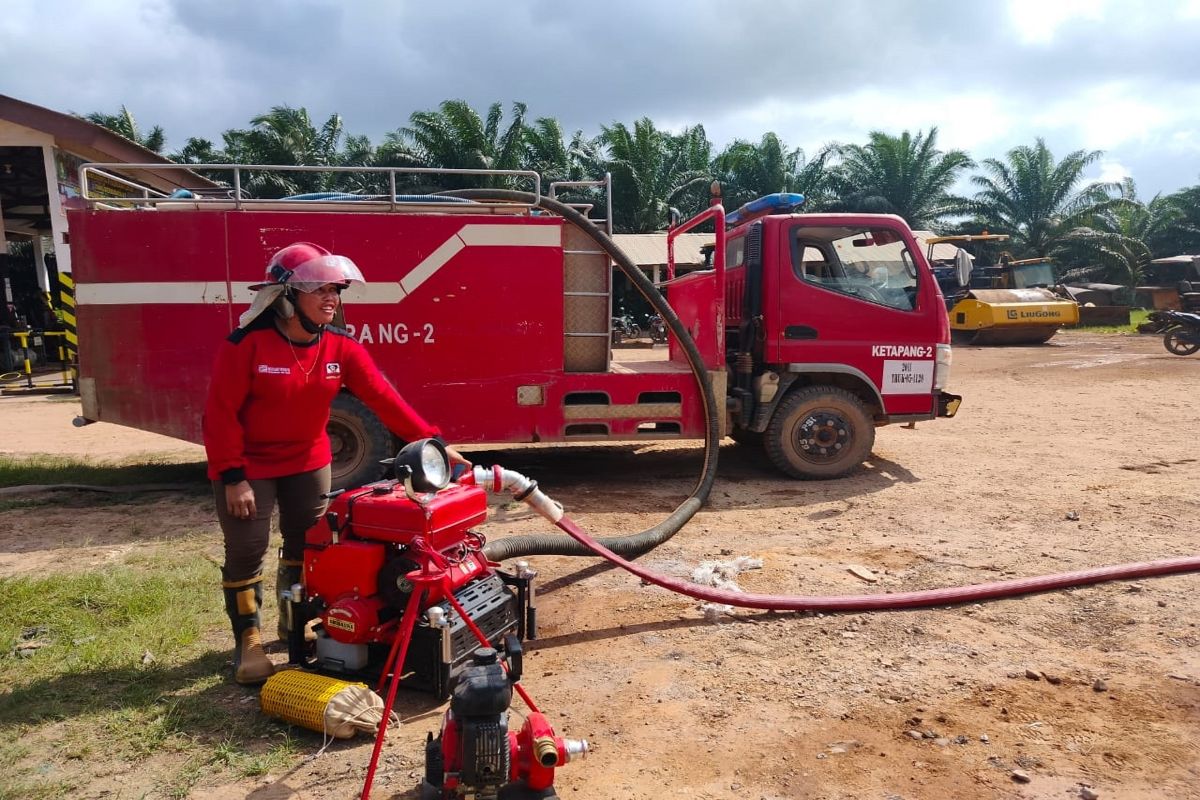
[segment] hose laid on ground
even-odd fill
[[[661,523],[638,533],[617,537],[604,537],[599,540],[608,550],[633,559],[666,542],[685,525],[705,503],[715,481],[720,438],[719,427],[723,405],[719,405],[713,391],[702,356],[686,328],[653,284],[604,231],[573,208],[550,198],[517,191],[493,189],[469,189],[442,192],[447,196],[479,200],[499,200],[537,206],[565,218],[585,232],[614,259],[617,265],[661,316],[684,349],[703,398],[705,420],[704,463],[701,476],[693,492]],[[488,542],[483,552],[490,560],[498,561],[531,555],[594,556],[594,552],[577,542],[559,535],[530,534]]]
[[[507,470],[476,467],[476,484],[496,493],[506,489],[565,532],[582,547],[649,583],[696,599],[738,607],[783,611],[842,612],[894,610],[934,607],[1017,596],[1112,581],[1200,572],[1200,556],[1195,556],[1101,567],[1071,572],[956,587],[888,594],[831,596],[773,595],[746,593],[704,586],[658,573],[623,558],[590,536],[562,512],[562,507],[539,490],[535,482],[518,473]]]
[[[842,612],[914,609],[998,599],[1112,581],[1200,572],[1200,556],[1195,556],[1101,567],[1084,570],[956,587],[888,594],[832,596],[774,595],[744,593],[703,586],[654,572],[621,557],[591,538],[569,518],[565,516],[555,524],[590,551],[646,581],[674,592],[698,599],[738,607],[785,611]]]

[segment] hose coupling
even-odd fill
[[[491,468],[476,466],[473,471],[476,484],[494,493],[507,490],[518,500],[523,502],[552,523],[556,523],[563,517],[563,510],[560,504],[552,500],[539,489],[537,482],[517,472],[496,466]]]
[[[545,736],[534,739],[533,744],[536,757],[538,762],[544,767],[553,767],[557,765],[559,760],[558,748],[553,738]]]
[[[563,741],[565,757],[565,761],[581,760],[587,757],[590,751],[589,742],[585,739],[570,739],[564,738]]]

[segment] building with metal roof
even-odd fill
[[[79,194],[79,167],[88,162],[116,162],[132,164],[172,164],[169,160],[103,127],[79,118],[0,94],[0,261],[8,262],[8,242],[31,242],[37,291],[46,293],[56,286],[56,271],[70,272],[70,253],[65,206]],[[177,189],[212,189],[216,185],[189,170],[157,171],[152,167],[124,175],[118,170],[105,178],[157,193],[168,194]],[[15,297],[9,263],[0,264],[6,304],[30,302],[24,297]],[[22,273],[16,283],[33,283]]]
[[[661,281],[666,274],[667,258],[667,233],[645,233],[643,234],[614,234],[612,238],[622,251],[628,255],[634,263],[650,272],[655,282]],[[677,271],[684,272],[703,266],[706,260],[701,249],[706,245],[711,245],[714,240],[713,234],[694,234],[687,233],[677,236],[673,245]]]

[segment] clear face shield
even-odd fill
[[[316,256],[307,260],[290,270],[278,263],[273,262],[268,268],[268,274],[273,280],[249,287],[257,293],[250,308],[239,317],[239,327],[245,327],[276,301],[285,302],[285,290],[294,290],[310,294],[329,284],[346,288],[354,283],[365,284],[365,279],[355,263],[347,257],[329,254]],[[342,324],[340,307],[334,324]]]
[[[354,283],[365,283],[362,274],[354,262],[344,256],[328,255],[308,260],[296,267],[282,282],[289,287],[301,292],[310,293],[328,284],[348,286]]]

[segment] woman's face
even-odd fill
[[[337,284],[327,284],[312,292],[296,292],[296,301],[301,312],[316,324],[331,324],[340,303],[340,291],[342,287]]]

